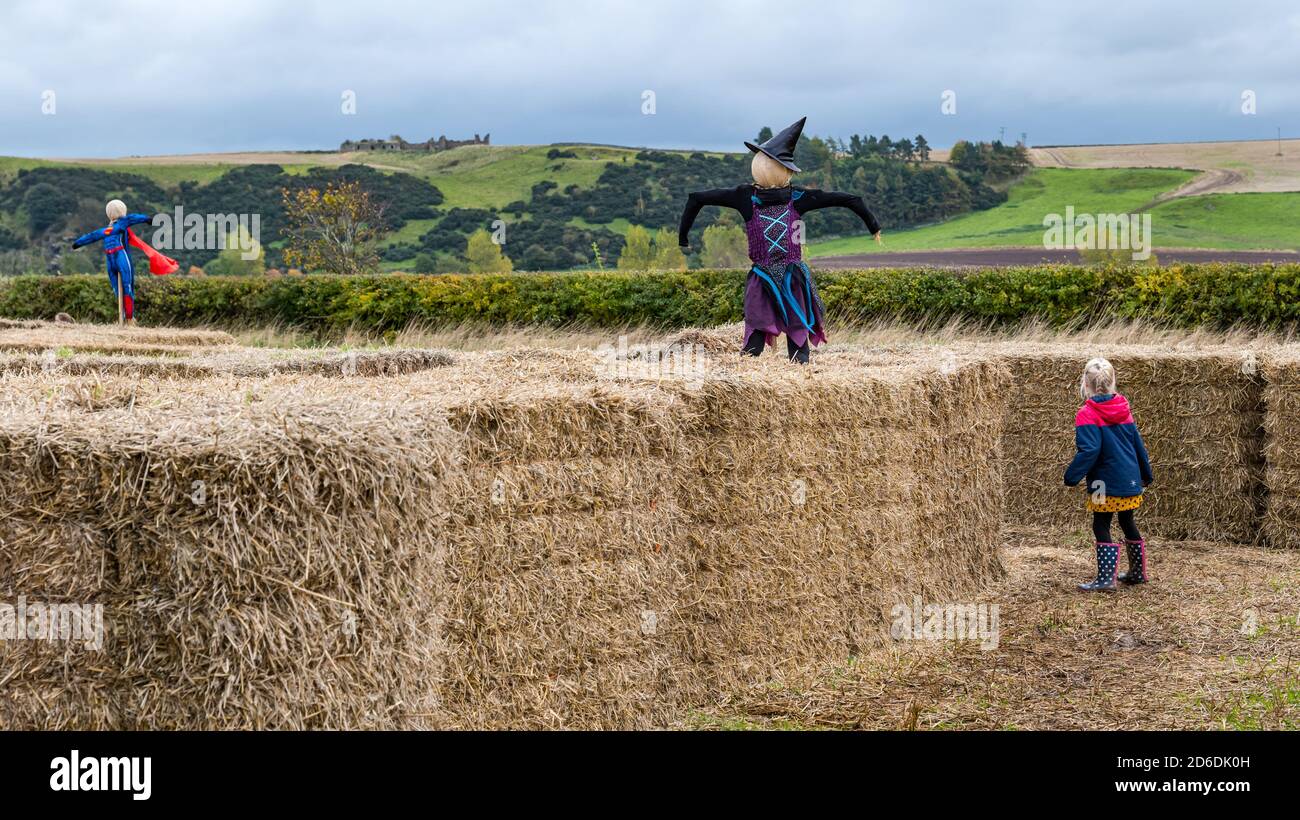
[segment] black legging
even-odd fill
[[[1093,512],[1093,530],[1096,541],[1103,543],[1111,543],[1111,518],[1113,514],[1109,512]],[[1140,541],[1141,535],[1136,525],[1133,509],[1118,512],[1118,519],[1126,539],[1130,541]]]
[[[766,331],[758,330],[752,333],[743,345],[742,353],[747,355],[758,356],[762,353],[766,342]],[[810,347],[808,340],[801,346],[797,346],[787,337],[787,349],[789,358],[802,364],[808,363]]]

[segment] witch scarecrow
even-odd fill
[[[134,272],[127,248],[128,244],[142,251],[150,261],[150,272],[156,275],[163,275],[175,272],[179,267],[177,262],[155,250],[131,231],[131,226],[152,222],[152,218],[144,214],[129,214],[123,201],[115,199],[107,203],[105,211],[110,225],[80,236],[71,244],[74,249],[95,242],[102,241],[109,281],[118,302],[119,324],[134,324]]]
[[[694,192],[690,194],[679,225],[679,245],[689,251],[689,232],[702,206],[711,205],[734,208],[744,219],[751,265],[744,297],[744,354],[757,356],[784,332],[789,358],[802,364],[808,361],[810,348],[827,340],[823,325],[823,309],[811,271],[802,260],[803,214],[826,207],[847,207],[860,217],[877,242],[881,241],[880,226],[859,195],[792,186],[790,178],[801,170],[794,162],[794,150],[806,120],[805,116],[762,144],[743,143],[754,154],[751,164],[753,182],[735,187]]]

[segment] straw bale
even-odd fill
[[[0,354],[0,373],[33,374],[37,373],[134,375],[143,378],[198,379],[225,374],[247,377],[259,377],[279,373],[313,374],[345,378],[399,375],[451,364],[452,356],[447,351],[391,348],[379,350],[345,351],[330,349],[300,350],[220,349],[216,348],[168,349],[169,355],[94,353],[62,353],[48,347],[41,352]]]
[[[182,351],[216,347],[232,347],[235,342],[231,335],[221,331],[110,325],[76,324],[56,322],[0,320],[0,350],[39,352],[48,349],[63,349],[109,353],[132,353]]]
[[[319,375],[224,369],[193,379],[142,379],[138,371],[19,371],[0,376],[0,470],[26,478],[0,488],[0,597],[103,603],[110,624],[109,653],[27,641],[5,649],[16,672],[0,701],[6,727],[95,728],[314,727],[639,728],[668,725],[682,710],[844,661],[884,640],[885,612],[916,594],[961,601],[1000,572],[996,551],[998,505],[984,496],[1000,483],[999,434],[1007,373],[996,363],[881,352],[828,354],[804,369],[772,357],[745,361],[727,356],[693,379],[610,377],[609,358],[590,353],[535,351],[463,355],[436,369],[351,382]],[[206,501],[193,501],[195,481],[204,482]],[[982,402],[989,412],[973,418],[967,409]]]
[[[70,402],[44,399],[54,381],[46,376],[9,392],[0,420],[0,471],[25,480],[4,482],[0,490],[0,601],[101,604],[107,629],[105,652],[90,652],[69,642],[5,641],[7,680],[0,697],[0,728],[286,728],[401,727],[425,725],[434,703],[425,677],[438,672],[440,630],[423,596],[440,584],[440,478],[455,466],[455,436],[440,416],[406,400],[377,400],[325,378],[307,386],[267,383],[253,402],[221,381],[173,384],[126,407],[87,411]]]
[[[1063,487],[1062,475],[1073,454],[1073,417],[1079,405],[1078,382],[1084,363],[1093,356],[1105,355],[1117,368],[1119,391],[1129,398],[1152,461],[1155,481],[1148,490],[1139,518],[1146,531],[1168,538],[1251,541],[1255,535],[1262,478],[1263,381],[1252,353],[1235,350],[1182,351],[1142,346],[1014,345],[989,345],[982,348],[1006,362],[1012,373],[1012,393],[1005,426],[1006,516],[1010,523],[1059,527],[1074,521],[1085,527],[1084,490]]]
[[[1300,548],[1300,347],[1290,346],[1274,351],[1264,358],[1263,366],[1266,382],[1264,401],[1267,408],[1265,426],[1266,479],[1267,491],[1262,517],[1262,541],[1269,546],[1290,549]]]

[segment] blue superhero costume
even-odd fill
[[[130,226],[152,222],[150,215],[128,214],[113,221],[110,225],[79,237],[73,243],[72,248],[79,248],[91,243],[102,241],[109,281],[116,297],[120,278],[125,315],[127,319],[133,318],[134,291],[134,272],[127,248],[128,243],[142,250],[150,258],[150,271],[159,275],[174,272],[177,268],[175,261],[159,253],[141,240],[130,230]]]

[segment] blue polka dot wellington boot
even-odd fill
[[[1147,574],[1146,545],[1144,539],[1132,540],[1125,539],[1129,570],[1118,575],[1118,580],[1123,583],[1131,585],[1145,583],[1149,580]]]
[[[1113,543],[1096,542],[1096,557],[1098,569],[1096,578],[1091,582],[1078,585],[1080,591],[1093,591],[1112,592],[1116,591],[1117,585],[1116,573],[1121,544]]]

